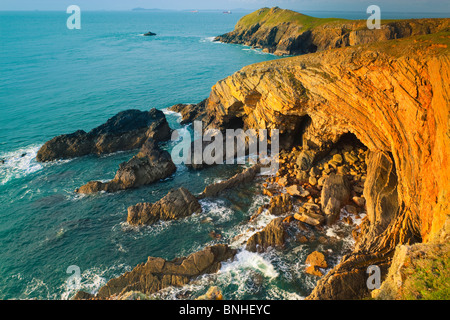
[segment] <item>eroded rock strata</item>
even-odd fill
[[[201,206],[195,197],[185,188],[181,187],[182,188],[171,190],[165,197],[154,203],[140,203],[128,208],[128,213],[127,222],[132,225],[147,225],[152,224],[160,220],[168,221],[183,218],[202,211]]]
[[[367,177],[363,185],[368,217],[361,227],[359,239],[354,252],[344,257],[342,262],[321,279],[309,299],[337,299],[360,298],[369,294],[365,282],[368,265],[377,264],[386,272],[397,245],[426,241],[439,231],[447,218],[449,205],[448,188],[449,173],[447,161],[450,149],[448,121],[450,93],[449,85],[449,33],[434,34],[333,50],[251,65],[220,81],[214,86],[206,103],[207,114],[214,118],[214,126],[225,129],[230,121],[240,120],[245,128],[278,128],[282,136],[293,136],[308,150],[320,150],[335,143],[347,133],[353,133],[370,151],[367,159]],[[315,159],[306,153],[300,162],[306,168]]]
[[[80,130],[70,134],[64,134],[56,137],[45,143],[38,152],[36,157],[37,161],[44,162],[62,159],[68,159],[93,154],[99,155],[122,151],[138,149],[150,138],[156,141],[162,141],[169,140],[171,135],[171,130],[162,111],[153,108],[149,111],[129,110],[123,111],[112,117],[105,123],[87,132]]]
[[[352,20],[329,18],[316,18],[292,11],[276,7],[272,8],[263,8],[241,18],[236,25],[234,30],[221,36],[216,37],[214,41],[247,45],[256,48],[278,55],[293,55],[309,53],[329,49],[370,43],[419,35],[434,33],[447,30],[450,26],[450,19],[424,19],[390,20],[383,21],[380,29],[368,30],[366,20]]]

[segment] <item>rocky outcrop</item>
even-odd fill
[[[247,242],[246,246],[246,250],[253,252],[262,252],[266,251],[270,247],[279,249],[284,247],[287,237],[286,226],[284,222],[283,223],[284,217],[274,218],[262,231],[257,232],[250,237]]]
[[[191,123],[196,120],[202,120],[202,119],[206,114],[205,105],[206,99],[201,102],[197,104],[176,104],[169,108],[170,111],[173,111],[181,114],[182,120],[181,118],[180,124],[184,124]]]
[[[176,258],[170,262],[161,258],[149,257],[146,263],[139,264],[133,270],[113,279],[109,280],[99,291],[95,298],[98,299],[107,299],[117,295],[118,296],[131,291],[137,291],[147,295],[154,293],[164,288],[171,286],[182,286],[201,275],[216,272],[220,269],[221,263],[234,257],[236,250],[229,248],[227,245],[219,244],[194,253],[185,258]]]
[[[201,206],[195,197],[185,188],[181,187],[182,188],[171,190],[165,197],[154,203],[140,203],[128,208],[128,212],[127,223],[134,225],[147,225],[152,224],[160,220],[166,221],[180,219],[202,211]]]
[[[140,186],[147,185],[168,177],[176,171],[176,167],[171,158],[170,154],[166,151],[160,149],[154,139],[150,138],[141,148],[139,153],[127,162],[121,163],[117,172],[113,180],[106,182],[92,181],[81,187],[76,190],[77,193],[88,194],[102,191],[107,192],[113,192],[140,187]]]
[[[334,144],[347,133],[352,133],[374,154],[369,157],[364,192],[369,217],[361,227],[361,238],[353,253],[344,257],[341,262],[320,280],[309,299],[337,299],[360,298],[369,294],[366,286],[367,266],[377,264],[383,272],[388,269],[396,244],[411,244],[418,241],[426,241],[440,230],[446,218],[449,206],[448,183],[450,176],[448,161],[450,150],[448,118],[450,105],[450,90],[448,86],[450,79],[450,33],[434,34],[381,42],[362,46],[348,47],[251,65],[218,82],[213,88],[206,104],[207,113],[214,118],[214,126],[226,127],[231,119],[241,119],[245,128],[279,128],[281,137],[298,137],[297,142],[310,149],[321,150],[328,144]],[[310,178],[299,175],[297,183]],[[348,162],[354,161],[349,153]],[[336,159],[336,172],[340,159]]]
[[[54,138],[44,144],[37,153],[36,160],[40,162],[44,162],[62,159],[68,159],[92,154],[101,155],[121,151],[138,149],[150,138],[156,141],[162,141],[169,140],[171,135],[171,130],[166,120],[164,113],[156,109],[151,109],[150,111],[128,110],[119,113],[111,118],[105,123],[87,133],[83,130],[79,130],[73,133],[61,135]]]
[[[261,48],[265,51],[278,55],[295,55],[309,53],[328,49],[365,44],[382,41],[445,31],[450,27],[450,19],[418,19],[382,21],[381,29],[368,30],[366,20],[351,20],[328,18],[316,18],[292,11],[276,7],[260,9],[240,19],[236,25],[234,30],[221,36],[216,37],[215,41],[229,43],[242,44],[256,48]]]
[[[255,164],[230,178],[226,180],[222,181],[206,186],[204,190],[198,197],[200,199],[207,197],[214,197],[222,192],[227,189],[229,189],[248,182],[252,181],[259,172],[261,168],[261,164]]]
[[[341,175],[332,173],[325,179],[323,185],[321,193],[321,205],[322,209],[326,216],[326,221],[328,225],[333,224],[339,217],[340,211],[343,206],[350,200],[350,188],[349,184],[344,175]]]

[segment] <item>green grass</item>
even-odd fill
[[[401,298],[407,300],[450,300],[450,263],[449,246],[445,245],[438,250],[429,250],[422,256],[418,256],[411,260],[409,262],[404,271],[406,278],[401,294]]]
[[[306,30],[314,28],[323,24],[337,21],[340,22],[350,20],[334,18],[318,18],[306,15],[293,11],[276,7],[274,8],[263,8],[256,11],[245,16],[238,21],[236,28],[248,28],[259,23],[260,25],[271,26],[275,26],[284,23],[294,23]]]

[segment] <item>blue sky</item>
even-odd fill
[[[269,7],[278,6],[282,8],[291,9],[298,11],[306,10],[319,11],[364,11],[369,5],[374,4],[380,6],[383,11],[408,12],[450,12],[450,1],[446,0],[373,0],[369,1],[361,0],[163,0],[165,1],[157,0],[0,0],[0,10],[64,10],[70,5],[74,4],[79,6],[83,10],[129,10],[136,7],[170,9],[180,10],[191,9],[227,9],[242,8],[251,10],[255,10],[262,7]]]

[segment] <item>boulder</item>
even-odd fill
[[[315,158],[316,152],[312,150],[304,150],[299,153],[299,154],[297,158],[296,163],[299,167],[301,170],[308,171],[310,170],[313,164]]]
[[[323,275],[319,268],[328,268],[328,265],[326,261],[325,257],[321,252],[315,251],[308,255],[308,256],[305,262],[307,266],[306,270],[304,271],[310,274],[318,276],[322,276]]]
[[[294,196],[302,197],[306,197],[310,195],[309,191],[306,190],[302,187],[298,185],[291,185],[293,186],[286,187],[286,191],[289,195]]]
[[[155,140],[149,139],[142,147],[139,153],[127,162],[121,163],[117,172],[113,180],[106,182],[92,181],[74,191],[78,193],[88,194],[101,191],[110,192],[135,188],[153,183],[172,175],[176,170],[176,165],[172,162],[170,154],[166,151],[160,149]]]
[[[221,292],[217,286],[213,286],[208,289],[208,291],[203,295],[202,295],[195,299],[197,300],[222,300],[223,298],[223,296]]]
[[[201,206],[195,197],[185,188],[181,187],[182,188],[171,190],[165,197],[154,203],[140,203],[128,208],[128,213],[127,222],[132,225],[147,225],[152,224],[160,220],[174,220],[186,217],[202,211]]]
[[[61,135],[54,138],[44,144],[37,153],[36,160],[40,162],[45,162],[62,159],[68,159],[93,154],[99,155],[122,151],[138,149],[150,138],[158,142],[171,139],[171,130],[166,120],[164,113],[156,109],[152,109],[149,111],[129,110],[123,111],[112,117],[105,123],[87,133],[83,130],[79,130],[73,133]]]
[[[342,206],[349,201],[351,193],[350,192],[350,187],[348,182],[344,176],[332,173],[328,176],[323,183],[321,194],[321,206],[323,210],[327,217],[327,225],[331,224],[335,222],[339,216],[339,213]]]

